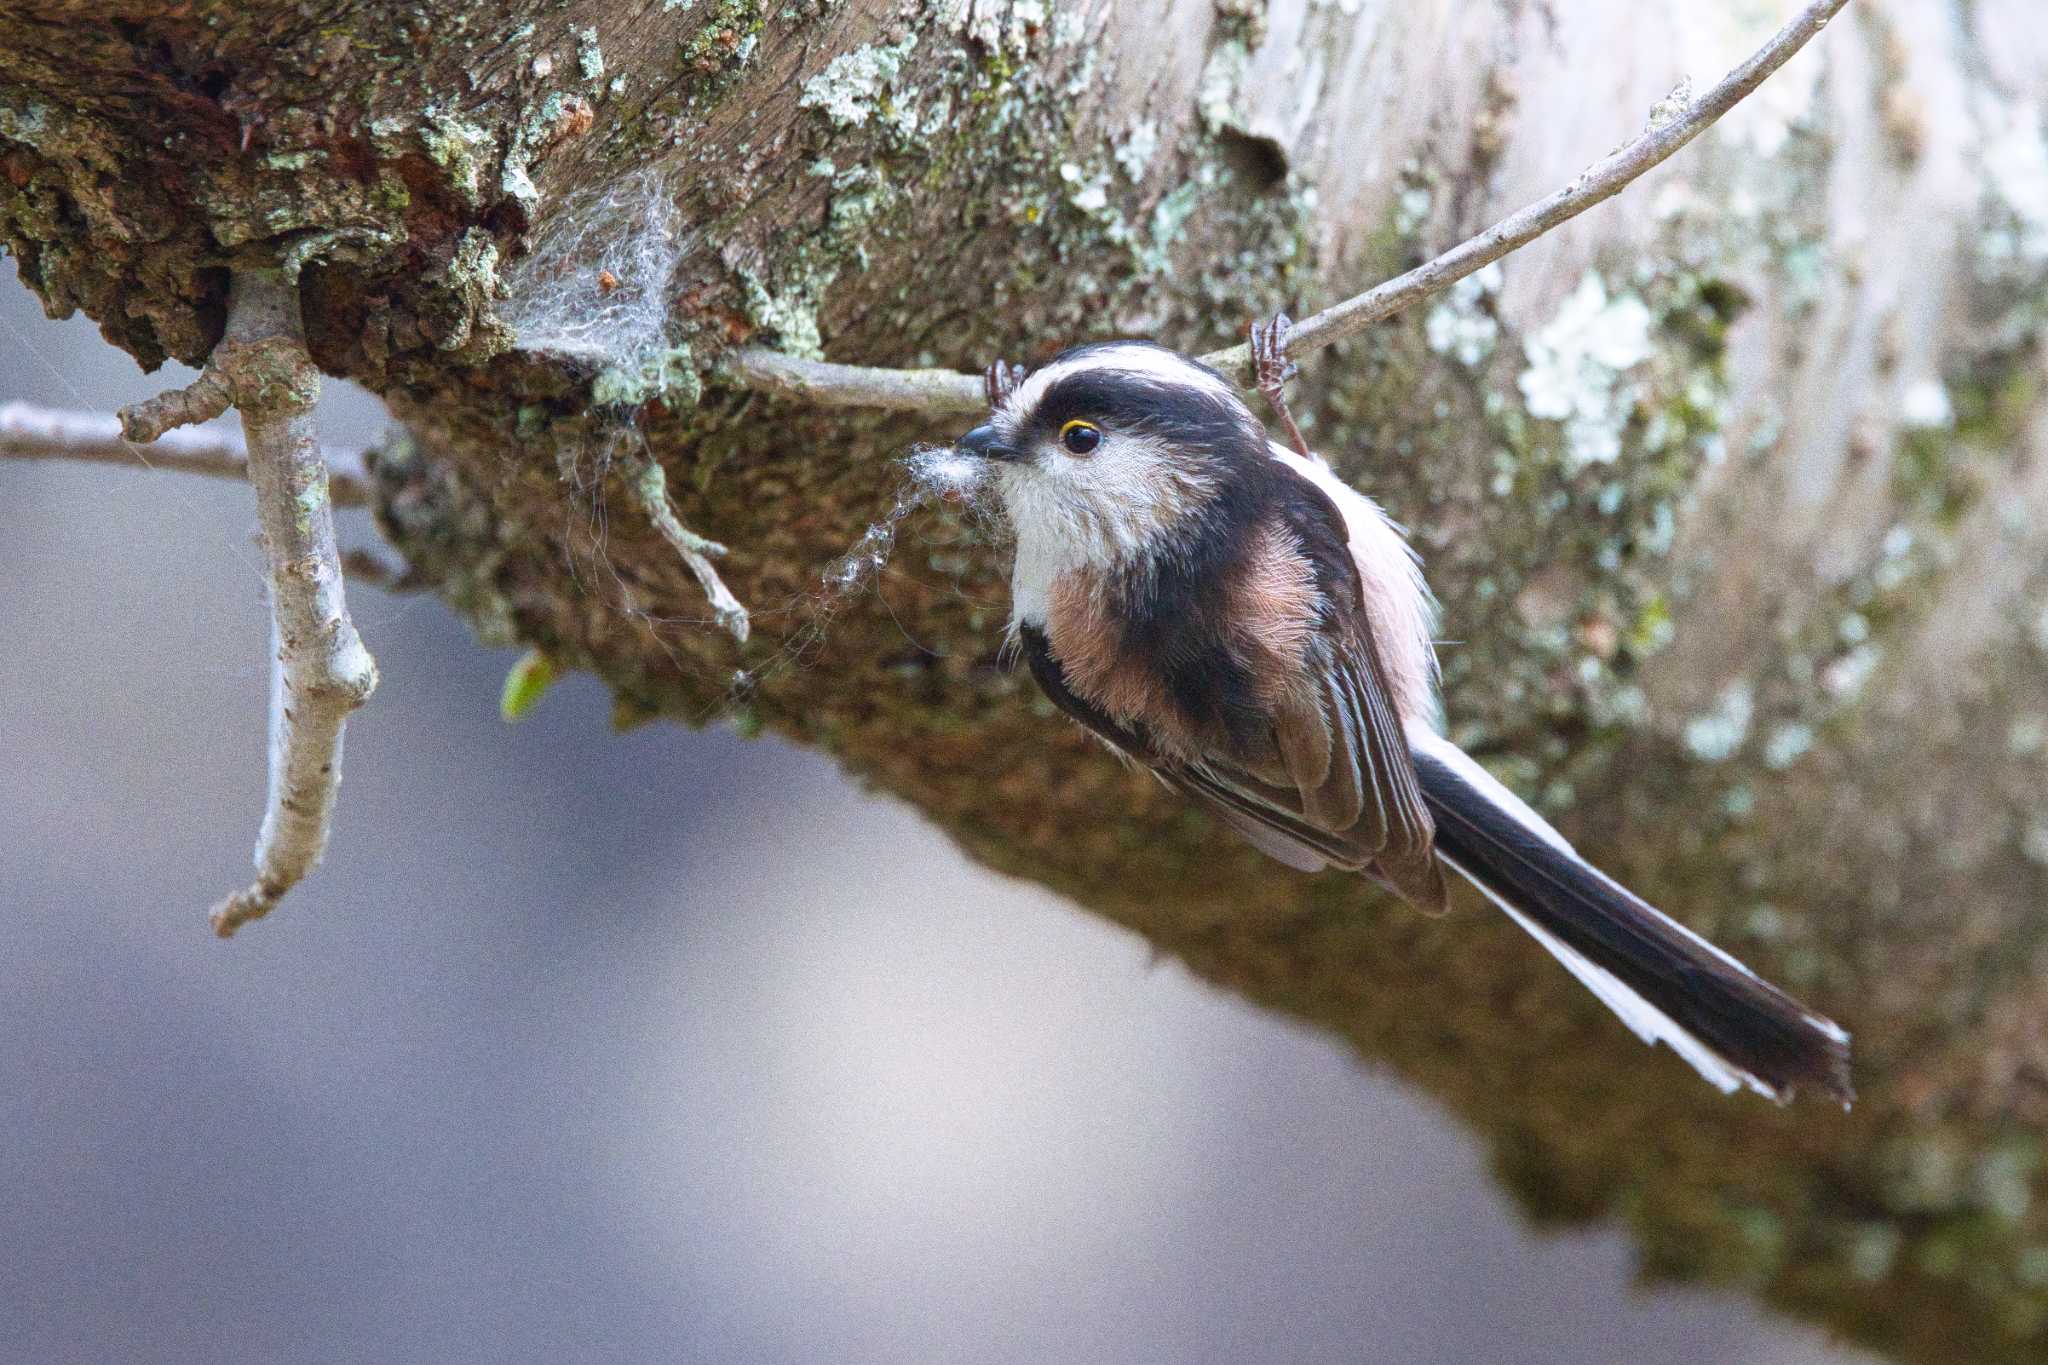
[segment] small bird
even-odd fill
[[[1015,533],[1011,635],[1050,700],[1126,760],[1146,768],[1273,859],[1304,872],[1333,867],[1363,874],[1430,915],[1448,908],[1447,871],[1471,881],[1648,1043],[1665,1042],[1724,1093],[1743,1086],[1782,1103],[1805,1087],[1851,1102],[1847,1034],[1586,863],[1551,825],[1438,732],[1435,604],[1401,528],[1308,450],[1284,405],[1286,318],[1251,329],[1260,386],[1277,408],[1296,446],[1278,445],[1221,373],[1150,341],[1120,341],[1073,347],[1030,375],[998,362],[988,373],[991,419],[959,438],[955,450],[981,463]]]

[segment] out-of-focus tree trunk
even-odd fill
[[[1681,76],[1716,77],[1785,17],[1780,4],[1181,0],[1166,5],[599,0],[320,4],[259,0],[0,2],[0,234],[53,313],[83,308],[140,361],[201,360],[218,335],[231,263],[300,261],[307,325],[321,365],[384,393],[411,431],[378,461],[386,532],[485,638],[527,640],[613,684],[623,717],[739,718],[829,749],[865,779],[918,805],[989,864],[1054,886],[1247,997],[1336,1031],[1467,1118],[1536,1216],[1626,1218],[1652,1272],[1728,1279],[1913,1359],[2038,1360],[2048,1323],[2048,961],[2048,432],[2040,335],[2048,305],[2048,31],[2033,0],[1864,0],[1715,132],[1620,199],[1412,315],[1307,364],[1316,443],[1414,530],[1444,604],[1450,728],[1619,875],[1854,1028],[1862,1102],[1853,1114],[1721,1098],[1629,1037],[1518,933],[1475,904],[1439,923],[1413,919],[1349,881],[1281,871],[1098,753],[998,664],[1006,605],[1000,553],[949,512],[911,520],[878,593],[823,609],[819,576],[891,502],[893,452],[953,425],[804,408],[732,390],[714,367],[741,340],[854,363],[978,365],[1115,333],[1214,346],[1261,312],[1330,302],[1555,186],[1629,135]],[[661,460],[683,521],[733,547],[722,569],[756,625],[745,649],[712,628],[698,587],[608,471],[641,451]]]

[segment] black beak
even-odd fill
[[[956,441],[955,448],[964,453],[983,459],[1010,461],[1017,460],[1021,454],[1015,448],[1002,443],[998,438],[998,432],[993,424],[984,424],[971,430]]]

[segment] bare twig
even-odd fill
[[[985,377],[935,369],[923,370],[872,368],[806,360],[761,347],[743,347],[725,355],[722,369],[742,387],[806,399],[825,406],[855,406],[934,413],[972,413],[987,409]]]
[[[172,429],[200,424],[222,415],[234,404],[229,379],[210,362],[191,384],[181,389],[169,390],[153,398],[120,410],[119,417],[123,439],[139,444],[153,441]]]
[[[82,462],[161,470],[245,481],[251,476],[245,443],[238,434],[188,429],[165,429],[146,448],[123,435],[120,419],[107,414],[46,409],[23,403],[0,404],[0,459]],[[361,476],[337,470],[330,473],[330,498],[337,507],[361,507],[371,505],[369,485]],[[330,463],[347,463],[347,457],[328,456]]]
[[[313,432],[320,377],[305,348],[296,286],[276,272],[237,271],[231,279],[226,332],[199,384],[122,412],[123,430],[146,438],[217,413],[216,400],[224,395],[240,412],[269,566],[273,619],[268,798],[255,852],[256,881],[216,906],[210,922],[221,937],[266,914],[316,865],[326,846],[339,780],[344,721],[377,686],[377,668],[349,618],[332,520],[328,473]]]
[[[710,560],[727,554],[727,548],[688,529],[677,516],[668,495],[665,471],[658,461],[644,457],[634,457],[624,477],[637,504],[695,576],[712,606],[717,623],[742,644],[748,640],[751,627],[749,613],[724,584]]]
[[[1522,209],[1413,270],[1303,320],[1287,334],[1288,353],[1295,355],[1339,341],[1436,293],[1614,195],[1678,151],[1740,102],[1819,33],[1849,0],[1812,0],[1758,51],[1703,94],[1668,112],[1662,104],[1641,135],[1584,171],[1564,188]],[[987,407],[982,377],[945,370],[874,369],[803,360],[758,347],[746,347],[726,357],[725,372],[744,387],[792,396],[829,406],[858,406],[940,413],[975,413]],[[1253,382],[1249,346],[1240,344],[1203,355],[1202,360],[1242,383]]]
[[[1704,94],[1668,114],[1662,105],[1639,136],[1580,174],[1565,187],[1503,219],[1415,269],[1296,323],[1286,336],[1289,354],[1298,354],[1356,335],[1372,324],[1442,290],[1615,195],[1696,138],[1749,94],[1819,33],[1848,0],[1813,0],[1754,54]],[[1250,347],[1241,344],[1203,356],[1205,362],[1241,382],[1251,376]]]

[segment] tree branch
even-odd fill
[[[1702,95],[1667,114],[1661,104],[1642,133],[1549,196],[1514,213],[1422,265],[1297,323],[1287,335],[1287,350],[1293,356],[1337,342],[1440,291],[1613,196],[1692,141],[1759,86],[1818,34],[1849,0],[1813,0],[1757,51]],[[759,347],[744,347],[726,356],[723,369],[739,385],[832,406],[860,406],[934,413],[975,414],[988,406],[982,377],[945,370],[878,369],[808,361]],[[1252,381],[1249,347],[1241,343],[1200,357],[1241,384]]]
[[[148,449],[123,434],[120,418],[102,413],[54,410],[19,402],[0,405],[0,459],[95,463],[248,481],[250,470],[245,442],[233,433],[167,428],[150,441]],[[330,471],[330,501],[336,507],[363,507],[371,504],[369,484],[362,476],[348,472]]]
[[[214,415],[231,402],[241,415],[248,452],[246,472],[254,488],[269,565],[273,625],[268,798],[255,852],[256,881],[216,906],[210,921],[222,938],[267,912],[316,865],[326,846],[338,785],[345,720],[377,686],[377,668],[350,620],[332,519],[328,472],[313,431],[320,376],[305,348],[296,285],[279,272],[239,271],[231,279],[226,333],[197,384],[123,411],[122,430],[152,439],[183,423]]]
[[[854,406],[933,413],[974,413],[988,407],[984,377],[937,369],[916,370],[861,367],[806,360],[762,347],[742,347],[726,354],[722,362],[723,371],[743,387],[805,399],[824,406]]]
[[[222,415],[233,405],[234,397],[229,379],[210,362],[192,383],[180,389],[169,390],[150,399],[123,409],[118,413],[123,439],[135,443],[150,443],[170,430],[200,424]]]

